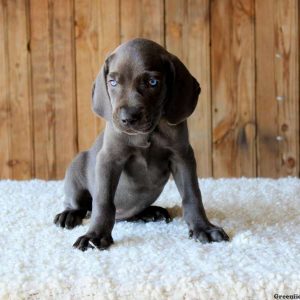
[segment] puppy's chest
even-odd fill
[[[140,149],[136,150],[127,163],[126,166],[127,171],[131,174],[135,176],[138,174],[138,176],[151,175],[155,175],[159,176],[169,170],[169,159],[170,155],[169,151],[160,148],[155,146],[156,145],[152,145],[146,149]]]

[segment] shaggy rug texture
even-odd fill
[[[300,294],[300,180],[295,178],[286,178],[277,180],[265,179],[242,179],[199,180],[207,213],[212,222],[223,227],[231,238],[230,242],[215,243],[203,245],[188,238],[188,229],[181,216],[181,200],[173,181],[169,182],[156,204],[169,208],[174,220],[170,223],[139,223],[117,222],[113,231],[114,244],[109,250],[103,251],[92,249],[84,252],[71,248],[74,241],[87,231],[89,219],[85,224],[70,231],[56,227],[52,222],[55,215],[63,209],[63,182],[34,180],[21,182],[11,181],[0,181],[0,218],[1,222],[0,237],[1,250],[0,261],[0,299],[189,299],[274,299],[274,295],[289,295]]]

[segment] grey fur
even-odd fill
[[[107,59],[95,81],[93,89],[92,104],[95,112],[106,119],[106,127],[103,133],[99,135],[94,144],[88,151],[80,153],[71,164],[66,173],[65,182],[65,210],[56,216],[54,222],[61,227],[71,228],[80,224],[88,211],[92,211],[89,231],[83,236],[79,237],[73,246],[83,251],[90,247],[106,249],[113,243],[112,232],[115,220],[130,220],[142,215],[159,215],[169,219],[163,209],[150,206],[158,198],[170,176],[172,174],[182,199],[184,220],[188,223],[190,237],[203,242],[228,240],[227,234],[220,228],[215,226],[209,222],[205,213],[197,180],[196,165],[193,150],[189,142],[186,118],[194,111],[200,91],[200,86],[179,59],[154,42],[143,39],[134,39],[118,47]]]

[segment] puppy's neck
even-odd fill
[[[148,133],[150,134],[143,134],[131,135],[127,137],[128,141],[128,144],[131,146],[141,148],[149,148],[151,144],[151,139],[152,133]]]

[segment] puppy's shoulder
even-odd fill
[[[180,148],[185,145],[189,143],[188,134],[187,122],[185,121],[179,124],[175,125],[169,124],[165,119],[161,119],[160,123],[159,124],[154,133],[154,137],[159,144],[172,148]]]

